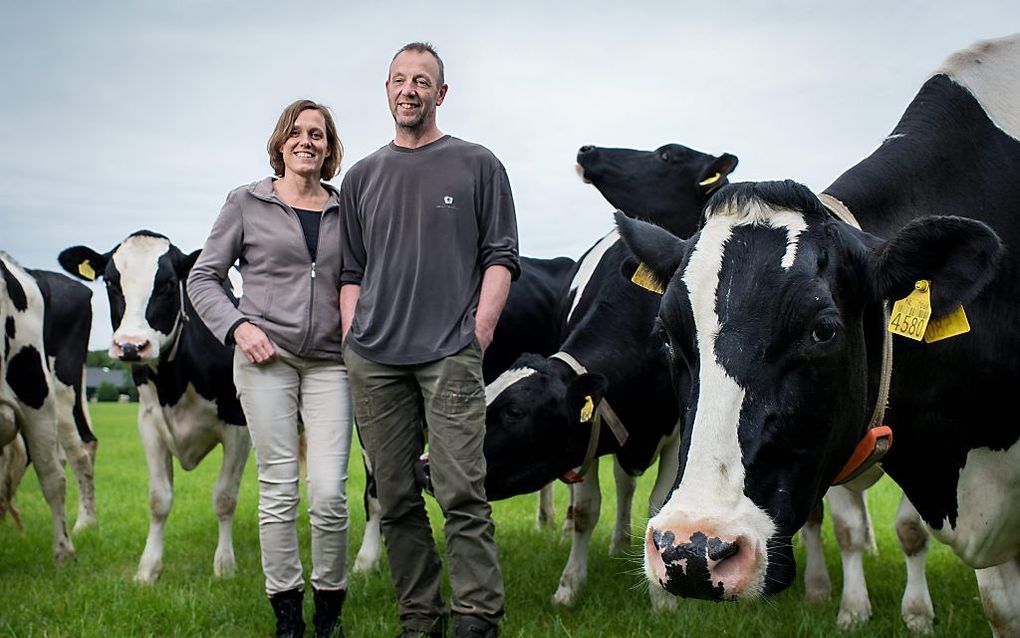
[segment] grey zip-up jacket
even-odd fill
[[[188,278],[188,295],[199,316],[219,340],[230,344],[234,326],[246,320],[260,327],[273,343],[299,356],[342,361],[339,318],[340,246],[339,192],[331,184],[322,184],[331,193],[321,218],[316,261],[312,262],[297,214],[275,194],[271,176],[235,190],[230,193]],[[229,268],[239,259],[244,292],[238,307],[234,308],[223,287]]]

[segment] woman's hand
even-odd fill
[[[234,341],[242,351],[250,363],[261,364],[268,362],[277,356],[275,348],[264,332],[260,328],[249,322],[244,322],[237,326],[233,334]]]

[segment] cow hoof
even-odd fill
[[[649,589],[649,595],[651,604],[653,611],[660,613],[668,613],[676,610],[678,606],[678,598],[657,585],[652,585]]]
[[[77,519],[74,527],[72,533],[77,535],[86,529],[96,527],[98,526],[98,520],[93,516],[91,517],[80,517]]]
[[[572,607],[577,597],[578,590],[568,585],[561,584],[557,589],[552,598],[552,604],[561,606]]]
[[[805,597],[807,601],[814,603],[820,603],[828,601],[831,594],[831,584],[827,572],[824,577],[810,576],[805,577]]]
[[[76,554],[73,546],[68,545],[66,546],[61,546],[54,549],[54,563],[58,566],[64,566],[72,564],[76,561]]]
[[[868,621],[871,616],[871,611],[870,604],[856,609],[841,608],[837,616],[837,625],[841,630],[848,631],[859,627]]]
[[[161,564],[159,564],[149,569],[140,567],[134,578],[134,580],[137,584],[145,586],[153,586],[158,579],[161,571]]]
[[[214,560],[214,574],[216,578],[229,578],[235,575],[236,569],[236,564],[232,552],[230,555],[220,556],[218,554]]]
[[[905,601],[902,610],[902,617],[905,624],[910,631],[917,635],[925,635],[933,633],[934,610],[931,603],[930,599],[909,603]]]
[[[380,562],[378,557],[364,557],[359,554],[356,558],[352,568],[352,573],[372,573],[378,571],[379,569]]]

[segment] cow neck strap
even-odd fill
[[[892,440],[892,430],[883,424],[885,412],[889,396],[892,368],[892,333],[887,330],[890,312],[887,304],[883,303],[882,310],[883,321],[882,326],[883,341],[881,359],[879,384],[876,402],[865,436],[858,444],[850,459],[837,476],[832,484],[837,485],[849,482],[879,462],[891,446]],[[846,205],[838,199],[827,193],[821,193],[817,197],[836,218],[858,230],[862,230],[859,223]]]
[[[623,446],[628,438],[628,433],[618,416],[609,404],[604,396],[596,409],[592,424],[591,433],[583,462],[577,470],[571,470],[560,478],[567,483],[581,482],[595,461],[603,421],[608,426],[619,444]],[[578,376],[587,373],[587,369],[568,353],[559,351],[548,358],[560,360],[573,370]]]
[[[186,310],[185,302],[184,283],[180,281],[179,285],[180,305],[180,312],[175,323],[174,329],[176,334],[168,356],[168,361],[173,361],[176,357],[179,345],[182,337],[184,324],[190,320]]]

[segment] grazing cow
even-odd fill
[[[842,175],[819,198],[792,181],[731,185],[713,196],[703,229],[687,242],[651,225],[618,216],[618,224],[629,246],[668,287],[659,312],[674,369],[690,372],[678,389],[688,406],[676,488],[660,513],[649,521],[645,542],[645,568],[648,578],[674,594],[713,599],[744,599],[775,593],[791,583],[794,571],[789,539],[834,480],[889,443],[882,416],[896,437],[882,468],[900,485],[936,538],[950,546],[966,565],[975,568],[986,615],[996,635],[1020,636],[1020,422],[1009,417],[1009,397],[1020,382],[1020,334],[1012,328],[1020,323],[1020,255],[1002,248],[1020,245],[1020,225],[1014,217],[1020,191],[1020,35],[980,43],[951,57],[923,86],[892,133],[872,155]],[[970,332],[945,339],[960,325],[960,305],[969,317]],[[889,329],[925,337],[923,342],[888,335]],[[888,303],[910,297],[912,306],[895,306],[887,319]],[[928,307],[934,322],[925,329],[923,307]]]
[[[59,261],[67,271],[88,281],[103,276],[109,297],[113,335],[109,356],[132,364],[132,375],[139,392],[138,424],[149,470],[150,528],[135,580],[143,584],[153,584],[162,570],[163,532],[173,501],[173,457],[177,458],[184,470],[192,470],[218,443],[223,446],[223,462],[213,490],[212,501],[220,528],[213,566],[216,577],[232,575],[235,565],[231,532],[239,485],[251,444],[232,378],[232,350],[217,340],[195,314],[185,291],[187,275],[200,251],[185,255],[164,236],[148,231],[138,231],[103,255],[85,246],[70,247],[60,254]]]
[[[651,466],[662,451],[676,446],[677,406],[671,395],[668,369],[660,342],[653,336],[653,323],[659,301],[657,294],[634,285],[621,276],[622,265],[631,255],[613,231],[585,252],[571,282],[563,313],[564,337],[553,356],[525,355],[487,388],[486,491],[491,500],[529,492],[581,465],[587,470],[575,493],[573,539],[570,556],[552,600],[558,604],[573,605],[587,578],[587,554],[601,504],[596,456],[615,454],[618,491],[617,525],[609,551],[615,555],[628,546],[630,538],[630,504],[636,484],[636,476]],[[701,210],[711,192],[725,183],[738,159],[728,153],[716,158],[672,143],[653,152],[585,146],[577,155],[582,174],[615,204],[626,206],[627,214],[666,222],[685,237],[695,231]],[[653,513],[662,501],[675,473],[676,450],[666,453],[649,504]],[[625,428],[612,428],[608,420],[581,419],[582,409],[589,400],[593,411],[604,395],[608,401],[599,411],[613,410]],[[653,592],[653,604],[659,607],[672,603]]]
[[[54,526],[53,558],[60,564],[75,558],[73,545],[67,531],[65,508],[66,479],[60,462],[56,411],[57,405],[51,373],[47,364],[44,334],[44,299],[36,280],[5,253],[0,252],[0,321],[3,325],[4,335],[3,351],[0,360],[0,446],[11,444],[11,452],[3,453],[3,464],[15,464],[13,477],[22,471],[24,460],[18,460],[13,453],[20,448],[15,440],[20,433],[31,456],[43,495],[50,507]],[[6,467],[2,468],[5,484],[12,475]]]

